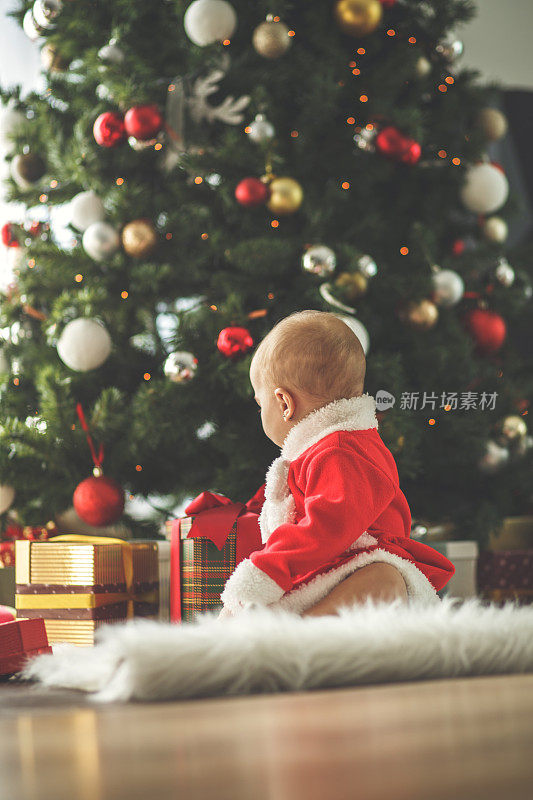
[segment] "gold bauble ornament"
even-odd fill
[[[383,7],[379,0],[338,0],[334,9],[334,14],[337,24],[343,32],[349,35],[357,37],[365,36],[375,31],[381,21],[383,13]]]
[[[144,257],[153,252],[158,242],[158,237],[157,232],[152,222],[147,219],[138,219],[127,224],[122,231],[122,243],[125,251],[133,257],[138,258]]]
[[[509,415],[503,419],[499,425],[501,432],[501,434],[506,441],[516,441],[525,437],[527,433],[527,427],[526,423],[522,417],[517,415]]]
[[[354,301],[366,293],[368,284],[367,278],[362,273],[356,272],[357,273],[341,272],[335,281],[335,286],[341,288],[347,299],[351,301]]]
[[[411,301],[400,311],[400,317],[403,322],[416,329],[421,330],[428,330],[436,324],[439,314],[437,306],[431,301],[426,299],[415,301]]]
[[[53,72],[62,72],[66,71],[69,65],[69,60],[62,56],[58,51],[57,47],[50,42],[48,42],[41,48],[41,64],[46,71]]]
[[[253,45],[257,53],[266,58],[273,59],[278,58],[284,54],[291,45],[292,39],[289,35],[289,28],[282,22],[267,18],[267,20],[256,27],[253,33]]]
[[[303,191],[301,185],[295,180],[289,177],[281,177],[273,179],[270,183],[271,194],[267,204],[268,209],[273,213],[277,215],[285,215],[293,213],[300,207],[303,199]]]
[[[507,119],[503,113],[497,109],[488,107],[480,111],[476,119],[476,127],[482,131],[487,140],[492,141],[496,141],[504,137],[507,131],[508,127]]]

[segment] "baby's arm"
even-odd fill
[[[267,605],[274,603],[292,588],[295,576],[303,575],[340,555],[356,540],[390,503],[396,490],[393,482],[384,472],[363,456],[355,456],[352,451],[339,447],[331,447],[318,454],[310,461],[306,476],[305,499],[305,515],[299,522],[282,524],[271,534],[263,550],[257,551],[240,563],[227,582],[221,598],[228,611],[237,612],[248,603]]]

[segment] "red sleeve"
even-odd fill
[[[284,523],[274,530],[264,548],[251,554],[250,561],[280,586],[285,593],[291,589],[295,576],[303,575],[320,565],[334,559],[348,548],[376,519],[390,503],[396,492],[395,484],[383,470],[365,458],[356,456],[351,451],[338,447],[332,447],[317,454],[310,462],[307,469],[304,500],[305,516],[297,523]]]

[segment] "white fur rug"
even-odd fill
[[[505,606],[485,605],[474,599],[461,603],[445,597],[440,604],[428,606],[372,602],[342,610],[339,616],[303,618],[282,610],[252,609],[234,618],[218,620],[213,612],[194,624],[176,625],[138,619],[101,628],[95,648],[81,648],[64,644],[55,646],[55,653],[35,657],[26,667],[22,677],[39,680],[48,687],[69,687],[91,692],[95,701],[159,700],[297,690],[426,679],[533,671],[533,606],[519,606],[509,601]]]

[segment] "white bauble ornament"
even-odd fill
[[[95,92],[97,96],[100,100],[107,101],[113,101],[113,96],[111,92],[108,87],[103,84],[98,84],[96,87]]]
[[[483,233],[486,239],[492,242],[498,243],[502,243],[506,241],[508,234],[508,226],[505,220],[497,216],[493,216],[486,219],[483,226]]]
[[[25,116],[14,108],[12,104],[9,103],[5,105],[0,105],[0,151],[0,158],[6,153],[13,149],[13,144],[10,140],[12,136],[16,134],[21,125],[26,120]]]
[[[177,351],[170,354],[167,358],[164,365],[164,373],[172,382],[179,383],[189,382],[194,376],[197,370],[197,359],[192,353],[185,351]]]
[[[92,224],[86,229],[83,235],[82,242],[83,247],[87,254],[93,259],[97,261],[102,261],[109,257],[116,252],[120,245],[120,236],[117,230],[113,226],[108,223],[100,221]]]
[[[32,42],[38,40],[41,36],[41,32],[37,27],[33,15],[31,8],[26,13],[23,19],[23,28],[24,32]]]
[[[324,245],[313,245],[306,250],[302,257],[302,266],[304,270],[320,277],[328,277],[334,272],[336,265],[336,257],[334,251],[330,248]]]
[[[98,56],[102,61],[113,64],[118,65],[122,64],[124,60],[124,54],[122,50],[119,46],[116,39],[112,38],[109,43],[98,50]]]
[[[12,486],[5,484],[0,484],[0,514],[5,513],[11,506],[14,500],[15,496],[15,490]]]
[[[37,30],[42,31],[48,30],[55,26],[55,19],[61,10],[62,6],[61,0],[36,0],[32,8],[33,17]]]
[[[80,193],[73,198],[70,205],[70,221],[73,226],[80,231],[84,231],[91,225],[104,219],[105,215],[105,209],[102,201],[93,190],[89,190]]]
[[[507,200],[509,189],[508,181],[504,173],[491,163],[482,163],[470,166],[466,173],[465,180],[460,193],[461,199],[466,208],[472,212],[480,214],[489,214],[500,208]]]
[[[460,301],[464,293],[464,284],[463,280],[459,274],[452,270],[446,269],[440,269],[432,276],[433,290],[433,300],[437,305],[445,307],[451,307]]]
[[[105,362],[111,351],[111,338],[105,327],[94,319],[86,318],[79,318],[67,323],[57,343],[57,351],[61,359],[67,366],[76,371],[83,372],[98,368]]]
[[[496,141],[502,138],[506,135],[508,128],[508,123],[507,119],[503,113],[497,109],[489,107],[480,111],[476,120],[476,127],[480,128],[489,141]]]
[[[194,0],[187,9],[184,16],[184,28],[191,41],[199,46],[206,46],[214,42],[220,42],[230,38],[234,33],[237,23],[237,16],[233,7],[225,0]]]
[[[249,138],[253,141],[260,144],[270,141],[274,137],[275,130],[273,126],[266,118],[264,114],[257,114],[253,122],[248,125],[246,131]]]
[[[337,317],[346,323],[359,340],[363,349],[365,355],[367,354],[370,343],[369,333],[363,324],[356,318],[346,315],[336,314]]]

